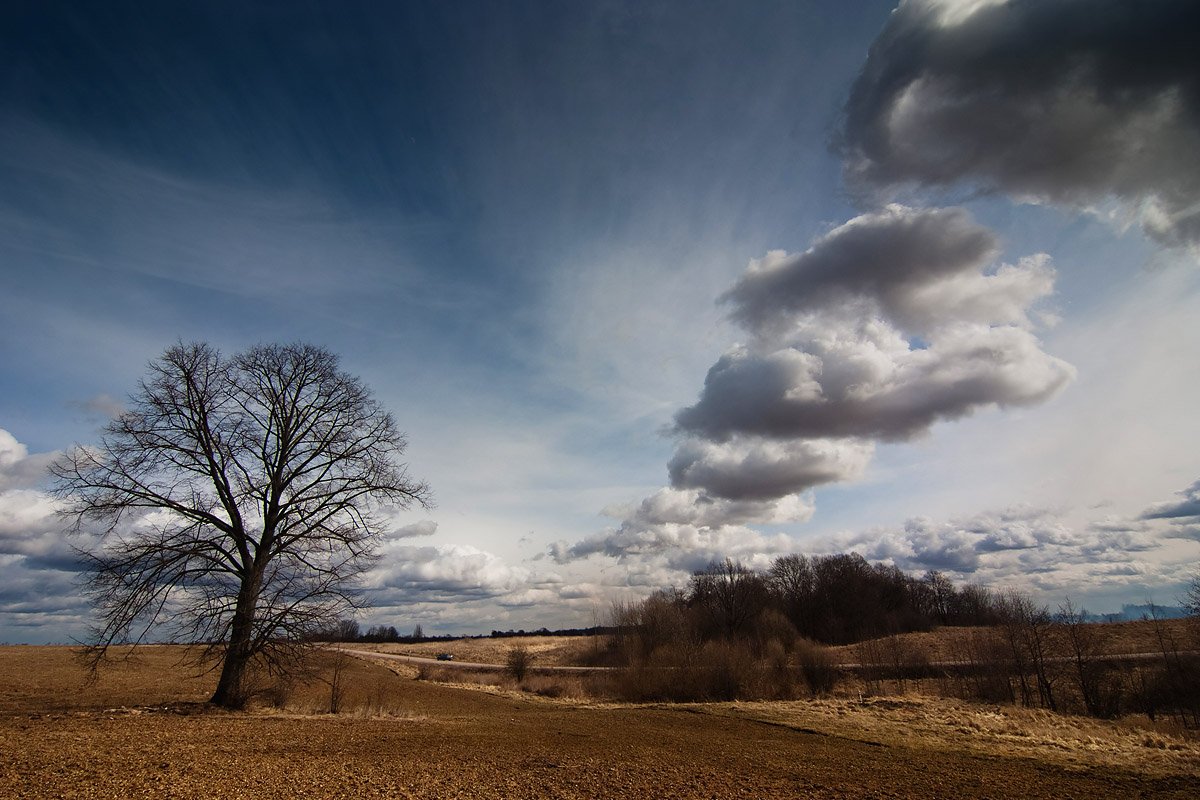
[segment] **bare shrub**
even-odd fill
[[[276,709],[285,709],[290,703],[295,690],[295,678],[291,675],[282,675],[262,693],[266,702]]]
[[[1006,642],[993,630],[972,630],[968,637],[952,640],[951,659],[956,665],[944,680],[949,689],[945,694],[963,699],[992,703],[1015,703],[1016,697],[1008,673]]]
[[[754,643],[756,656],[764,657],[773,645],[777,645],[788,655],[793,649],[799,636],[794,626],[782,612],[773,608],[768,608],[763,611],[756,620],[754,627]]]
[[[795,652],[795,660],[804,678],[810,693],[814,696],[831,694],[842,676],[832,656],[827,649],[808,639],[802,638],[797,641]]]
[[[582,699],[592,696],[593,692],[587,688],[588,679],[574,676],[569,677],[558,675],[531,675],[522,685],[523,690],[530,693],[549,698],[569,698]]]
[[[329,665],[328,677],[323,679],[329,688],[328,714],[338,714],[341,710],[346,696],[348,685],[346,673],[352,658],[339,648],[334,653]]]
[[[525,645],[521,644],[510,648],[506,654],[505,669],[506,673],[518,683],[523,682],[534,660],[534,655]]]
[[[750,696],[750,691],[757,681],[757,665],[746,643],[719,640],[707,643],[702,650],[693,681],[699,690],[695,699],[710,700],[733,700]]]
[[[864,685],[865,693],[872,695],[883,694],[884,663],[885,659],[881,639],[869,639],[855,645],[854,649],[859,667],[859,675]]]
[[[765,698],[783,700],[792,699],[796,696],[797,682],[797,674],[790,663],[789,650],[778,640],[772,639],[766,646],[760,658],[760,676],[761,686],[758,695]],[[795,638],[790,642],[791,648],[795,648]]]

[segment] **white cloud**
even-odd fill
[[[58,454],[53,452],[49,453],[29,454],[27,447],[6,430],[0,428],[0,492],[9,489],[35,487],[45,482],[47,477],[46,470],[50,463]]]
[[[457,602],[469,599],[496,598],[516,590],[523,590],[529,578],[528,570],[511,567],[496,555],[469,545],[441,545],[421,547],[388,543],[382,550],[382,562],[366,576],[365,585],[377,603],[391,604],[402,600],[429,602]]]

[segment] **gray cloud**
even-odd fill
[[[990,512],[939,522],[923,518],[908,520],[901,529],[878,529],[834,538],[824,545],[830,552],[854,549],[869,559],[889,561],[908,571],[935,569],[955,572],[995,586],[1029,582],[1029,576],[1041,575],[1038,586],[1046,591],[1056,587],[1082,588],[1099,575],[1118,574],[1111,570],[1096,570],[1097,563],[1128,564],[1131,556],[1161,549],[1164,541],[1142,523],[1111,519],[1094,522],[1079,531],[1066,522],[1063,512],[1021,506],[1000,512]],[[1148,576],[1168,568],[1162,564],[1140,563],[1131,575]]]
[[[723,443],[690,438],[678,447],[667,467],[672,486],[681,489],[703,489],[709,497],[737,500],[771,500],[804,491],[818,485],[848,480],[861,476],[874,452],[873,443],[855,439],[816,439],[786,443],[751,437],[740,437]]]
[[[746,525],[802,521],[812,516],[812,502],[802,494],[818,485],[855,479],[865,471],[877,441],[905,440],[926,433],[935,422],[960,418],[987,406],[1024,406],[1044,402],[1075,375],[1072,366],[1043,352],[1032,330],[1034,306],[1053,291],[1054,273],[1043,254],[1013,264],[994,265],[1000,249],[995,235],[959,208],[923,210],[894,205],[860,216],[831,231],[798,256],[775,252],[755,262],[721,301],[732,307],[731,317],[751,334],[750,342],[730,348],[709,370],[698,402],[676,413],[674,430],[682,436],[668,467],[671,485],[625,511],[619,526],[571,545],[559,543],[549,553],[561,563],[600,554],[619,559],[651,555],[677,567],[713,558],[761,559],[789,548],[788,541],[762,537]],[[909,556],[942,569],[974,570],[979,547],[1008,548],[1017,540],[976,541],[956,532],[936,531],[924,545],[914,538]]]
[[[720,441],[736,433],[783,439],[827,437],[869,437],[889,441],[909,439],[925,433],[936,421],[958,419],[986,406],[1030,406],[1046,401],[1068,383],[1075,373],[1070,365],[1043,352],[1033,334],[1016,327],[959,329],[934,339],[927,348],[877,348],[871,340],[840,344],[840,354],[817,346],[820,355],[789,347],[762,356],[742,348],[726,354],[709,370],[699,402],[677,413],[676,422],[683,431]],[[854,372],[858,382],[840,380],[846,372]]]
[[[120,416],[125,410],[123,403],[106,394],[100,394],[85,400],[71,403],[72,406],[85,413],[90,418],[106,421]]]
[[[1186,520],[1193,517],[1192,522],[1200,522],[1200,481],[1196,481],[1187,488],[1176,493],[1181,496],[1181,500],[1167,501],[1155,504],[1149,508],[1141,515],[1142,519],[1150,520],[1155,519]]]
[[[77,574],[83,565],[72,545],[87,545],[94,539],[86,533],[79,538],[70,539],[62,532],[56,504],[47,494],[35,488],[44,481],[45,466],[56,454],[29,454],[27,447],[5,430],[0,429],[0,564],[4,577],[0,584],[0,636],[25,638],[25,628],[43,638],[48,630],[59,642],[82,634],[87,622],[88,606],[78,591]]]
[[[630,557],[662,557],[671,569],[691,568],[683,565],[703,564],[726,556],[751,561],[764,554],[786,552],[793,542],[785,535],[767,536],[745,526],[754,523],[773,523],[809,518],[812,506],[796,495],[762,501],[714,499],[701,491],[664,488],[648,497],[632,510],[611,512],[623,518],[619,527],[586,538],[574,544],[555,543],[548,553],[561,564],[599,554],[620,560]]]
[[[406,602],[459,602],[464,600],[493,599],[527,588],[528,571],[510,566],[494,554],[466,545],[413,546],[388,543],[383,549],[381,564],[366,576],[365,587],[376,605],[402,605]]]
[[[992,231],[975,223],[964,209],[952,208],[914,211],[897,205],[880,212],[858,216],[817,240],[807,251],[793,256],[777,250],[751,263],[745,275],[720,299],[733,307],[732,318],[750,331],[760,333],[773,327],[786,329],[796,315],[821,311],[830,307],[866,300],[910,330],[930,327],[929,317],[945,311],[943,303],[932,303],[921,296],[931,286],[957,276],[977,275],[999,255],[999,241]]]
[[[1027,318],[1031,305],[1053,291],[1053,273],[1043,256],[988,272],[985,265],[995,256],[995,237],[960,209],[917,210],[892,205],[881,212],[863,215],[830,232],[799,257],[778,256],[756,264],[725,298],[735,306],[734,317],[756,334],[755,342],[729,350],[709,370],[699,402],[675,415],[679,430],[717,442],[741,433],[781,440],[844,437],[903,440],[925,433],[934,422],[959,418],[985,406],[1023,406],[1044,402],[1075,375],[1072,366],[1043,352]]]
[[[1191,0],[1139,3],[1110,0],[1052,0],[958,4],[937,0],[911,0],[901,3],[874,44],[846,104],[841,147],[848,182],[855,190],[887,197],[908,186],[946,187],[959,184],[1006,193],[1019,200],[1086,208],[1118,200],[1151,237],[1168,246],[1200,245],[1200,163],[1188,155],[1200,150],[1200,61],[1196,56],[1195,31],[1200,29],[1200,6]]]
[[[431,520],[422,520],[417,522],[402,526],[390,532],[388,537],[395,539],[424,537],[433,535],[437,532],[438,524]]]

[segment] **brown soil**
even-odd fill
[[[1104,741],[1089,758],[1075,758],[1070,738],[1044,731],[1026,719],[1000,721],[989,731],[972,709],[916,700],[898,703],[827,701],[813,703],[626,706],[543,700],[523,693],[441,686],[411,679],[412,669],[357,661],[343,668],[351,687],[342,715],[316,714],[328,701],[328,686],[317,680],[276,701],[282,708],[263,707],[243,713],[219,712],[194,702],[211,688],[211,676],[197,677],[178,667],[179,649],[151,648],[139,665],[107,671],[95,686],[86,687],[66,648],[0,647],[0,797],[556,797],[897,797],[1195,797],[1200,781],[1200,754],[1194,744],[1169,736],[1129,746],[1121,758],[1106,759]],[[1024,750],[1005,740],[1022,736],[1042,738]]]

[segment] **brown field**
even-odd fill
[[[1096,623],[1089,626],[1095,633],[1100,643],[1100,652],[1113,655],[1144,654],[1159,652],[1160,647],[1155,631],[1156,624],[1164,634],[1177,642],[1190,641],[1194,621],[1189,619],[1171,619],[1155,623],[1147,621],[1133,621],[1113,623]],[[933,631],[902,634],[897,637],[901,642],[910,643],[915,650],[934,662],[954,661],[962,650],[961,645],[982,629],[969,627],[944,627]],[[839,663],[856,663],[860,654],[859,644],[829,648]]]
[[[513,687],[460,687],[415,680],[416,667],[353,660],[343,666],[348,689],[339,714],[328,714],[330,687],[319,679],[269,696],[247,713],[220,712],[200,704],[215,681],[179,665],[181,648],[147,648],[138,662],[113,667],[89,687],[66,647],[2,647],[0,656],[0,797],[639,797],[754,797],[1195,797],[1200,783],[1200,744],[1171,731],[915,697],[755,703],[625,705],[540,697]],[[321,653],[322,677],[329,679],[336,656]]]
[[[428,658],[432,658],[441,653],[451,653],[457,661],[503,665],[510,649],[520,646],[532,653],[534,666],[572,666],[590,664],[598,649],[602,649],[607,640],[603,637],[569,636],[524,636],[496,638],[468,638],[410,644],[395,643],[346,645],[357,650],[366,650]]]

